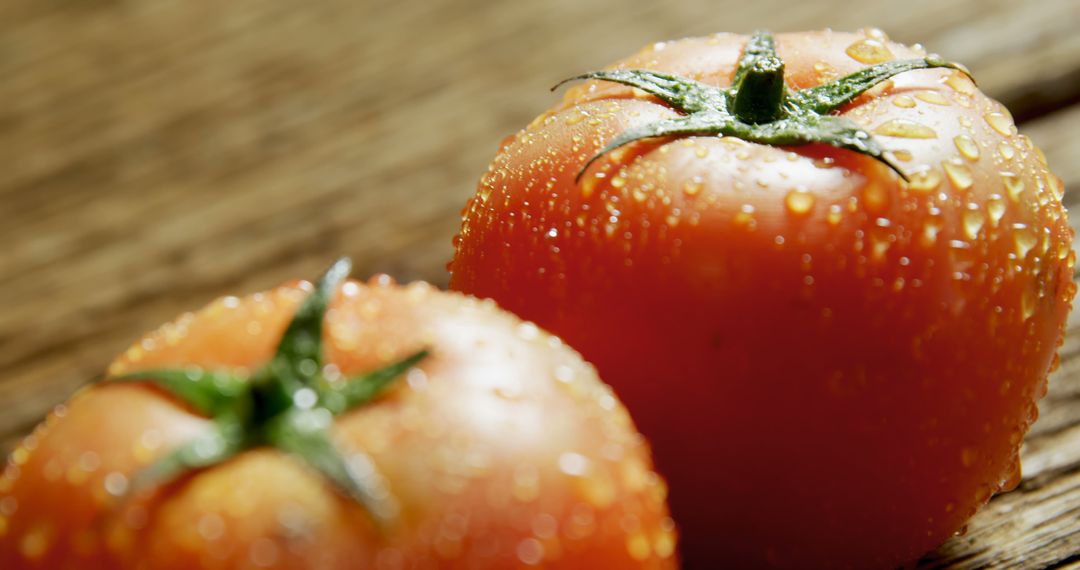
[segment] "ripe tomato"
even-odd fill
[[[665,486],[652,470],[648,449],[621,405],[582,360],[557,339],[483,301],[436,291],[423,283],[399,287],[380,277],[366,285],[332,280],[346,277],[340,264],[314,290],[302,281],[243,298],[227,297],[194,314],[184,315],[141,340],[111,365],[112,381],[88,389],[60,408],[15,451],[0,481],[0,568],[105,569],[274,568],[278,569],[505,568],[539,565],[555,568],[674,568],[674,530],[665,505]],[[185,376],[174,383],[166,370],[179,367]],[[350,403],[359,406],[330,421]],[[345,378],[378,369],[354,382]],[[324,343],[327,366],[319,368]]]
[[[1074,292],[1071,235],[1060,200],[1063,188],[1030,140],[1018,133],[1006,109],[980,92],[962,70],[870,30],[856,34],[825,31],[777,35],[774,58],[767,36],[720,35],[655,44],[571,89],[560,103],[504,143],[465,210],[451,270],[451,288],[487,298],[559,335],[597,366],[653,445],[658,468],[670,483],[672,512],[681,530],[686,567],[891,567],[918,556],[956,533],[991,494],[1018,482],[1018,449],[1044,389]],[[860,95],[807,111],[855,83]],[[862,74],[812,91],[801,91],[857,72]]]

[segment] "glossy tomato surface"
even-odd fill
[[[652,470],[648,449],[619,402],[580,357],[555,338],[485,302],[415,284],[401,287],[382,278],[367,285],[347,281],[331,304],[324,322],[327,362],[342,376],[375,369],[425,346],[432,354],[405,374],[382,398],[340,417],[332,427],[333,440],[344,450],[364,450],[401,509],[393,524],[377,529],[368,513],[296,458],[268,448],[255,449],[151,492],[126,496],[127,486],[142,468],[210,428],[209,422],[158,390],[139,384],[104,384],[85,390],[58,410],[14,452],[0,480],[0,567],[7,569],[278,569],[581,568],[674,568],[675,533],[665,505],[665,485]],[[114,362],[110,373],[193,365],[214,369],[251,370],[267,362],[296,307],[312,288],[305,282],[242,298],[227,297],[150,333]]]
[[[1063,188],[1038,149],[1017,131],[1007,110],[981,93],[961,71],[937,69],[904,72],[841,109],[841,114],[871,132],[910,179],[908,183],[871,158],[824,145],[773,147],[726,137],[693,136],[642,141],[601,157],[577,183],[578,170],[611,138],[629,128],[677,115],[644,92],[594,80],[571,88],[560,103],[504,143],[466,208],[452,263],[451,288],[498,301],[500,305],[558,334],[598,367],[652,443],[659,471],[668,479],[687,568],[889,568],[915,558],[952,536],[992,494],[1019,481],[1018,449],[1042,395],[1073,295],[1071,233],[1060,200]],[[921,57],[926,52],[889,42],[878,29],[859,33],[817,32],[776,35],[790,88],[807,88],[890,59]],[[724,34],[652,45],[613,67],[655,69],[723,87],[729,84],[747,37]]]

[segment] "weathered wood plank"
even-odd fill
[[[924,560],[921,568],[948,568],[958,570],[991,569],[1038,569],[1061,568],[1063,564],[1075,563],[1080,549],[1080,534],[1077,530],[1077,521],[1080,516],[1080,471],[1075,470],[1051,480],[1043,485],[1026,488],[995,498],[971,523],[967,535],[953,539],[931,557]]]
[[[1073,2],[1050,2],[1018,19],[1010,6],[983,7],[973,19],[967,9],[925,0],[893,6],[777,10],[775,2],[755,3],[730,15],[698,3],[665,8],[639,1],[607,15],[609,5],[563,1],[553,6],[487,5],[478,13],[498,26],[479,34],[472,24],[478,17],[455,3],[372,7],[374,18],[351,2],[333,2],[302,8],[268,0],[245,0],[233,3],[184,2],[64,4],[13,2],[0,39],[0,99],[9,102],[0,112],[0,155],[14,157],[0,174],[0,194],[6,201],[0,239],[11,246],[0,251],[0,285],[11,309],[0,314],[0,368],[10,380],[0,397],[42,388],[47,396],[0,421],[0,433],[41,414],[41,402],[57,399],[96,370],[120,347],[106,332],[133,339],[145,326],[245,283],[266,286],[289,276],[288,270],[310,270],[341,250],[359,256],[361,272],[387,271],[441,283],[456,213],[496,142],[553,100],[544,88],[556,78],[630,52],[647,40],[726,29],[817,27],[836,14],[838,28],[885,22],[898,39],[922,42],[972,65],[989,91],[1008,94],[1013,87],[1047,75],[1037,64],[1005,69],[1001,53],[1034,56],[1073,40],[1062,25],[1076,10]],[[44,362],[67,351],[98,356],[58,377]],[[439,50],[409,46],[403,38],[435,35]],[[1080,50],[1066,51],[1054,69],[1080,68]],[[990,31],[1003,31],[998,42],[969,41]],[[149,300],[163,294],[174,302],[156,302],[161,312],[147,313]],[[388,235],[413,247],[389,248]],[[1018,33],[1016,21],[1043,34]]]

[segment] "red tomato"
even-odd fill
[[[270,569],[519,568],[674,568],[675,533],[665,505],[665,485],[652,470],[648,449],[621,405],[582,360],[556,338],[497,309],[492,303],[440,292],[420,283],[399,287],[380,277],[367,285],[330,283],[325,292],[337,293],[325,315],[325,368],[318,368],[322,313],[297,309],[314,297],[310,284],[298,282],[243,298],[227,297],[194,314],[187,314],[138,341],[109,368],[117,379],[152,377],[165,389],[119,381],[93,386],[62,406],[14,452],[0,481],[0,567],[7,569]],[[163,474],[161,459],[191,443],[207,467],[144,485],[147,473]],[[378,368],[389,374],[364,376],[356,387],[394,380],[377,399],[348,391],[346,378]],[[235,375],[238,382],[215,376],[217,389],[181,399],[202,370]],[[249,419],[239,424],[240,439],[212,439],[233,412]],[[331,423],[335,393],[363,402]],[[165,386],[161,369],[185,368],[192,382]],[[214,442],[240,442],[233,456],[216,459]],[[280,410],[273,405],[274,391],[294,386]],[[292,440],[281,435],[293,427],[309,429]],[[292,314],[298,314],[279,350],[275,351]],[[227,400],[250,404],[228,411]]]
[[[952,536],[994,492],[1013,487],[1019,479],[1018,447],[1034,417],[1074,293],[1072,237],[1060,199],[1063,189],[1039,150],[1017,131],[1007,111],[956,69],[920,69],[897,74],[820,120],[856,127],[851,140],[890,151],[875,157],[830,145],[773,136],[776,145],[708,133],[735,132],[675,127],[725,119],[707,104],[697,114],[649,94],[728,87],[747,44],[746,36],[724,34],[652,45],[610,69],[653,69],[647,90],[592,80],[571,89],[561,103],[505,142],[466,209],[451,268],[451,288],[487,298],[559,335],[584,355],[617,392],[654,448],[658,468],[671,484],[671,503],[687,567],[889,568],[917,557]],[[940,65],[920,50],[889,42],[879,30],[857,34],[826,32],[780,34],[775,38],[788,100],[810,104],[795,92],[898,58],[915,58],[923,67]],[[751,135],[779,125],[775,107],[739,123]],[[766,57],[754,88],[767,92],[778,65]],[[645,133],[669,135],[609,148]]]

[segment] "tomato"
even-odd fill
[[[652,469],[648,448],[624,409],[589,366],[556,338],[497,309],[493,303],[437,291],[422,283],[398,287],[382,276],[365,285],[345,279],[342,261],[315,287],[300,281],[242,298],[225,297],[142,338],[110,366],[111,380],[87,389],[62,406],[14,452],[0,481],[0,567],[11,569],[194,569],[514,568],[538,565],[554,568],[674,568],[675,529],[665,506],[665,485]]]
[[[658,469],[671,485],[671,503],[686,567],[889,568],[913,559],[952,536],[994,492],[1014,487],[1019,478],[1018,447],[1036,412],[1074,294],[1072,237],[1061,202],[1062,186],[1031,141],[1018,133],[1006,109],[980,92],[962,69],[870,30],[861,33],[817,32],[783,34],[754,36],[720,35],[655,44],[570,89],[560,103],[503,144],[466,208],[451,269],[451,289],[496,300],[501,306],[558,334],[599,368],[653,446]]]

